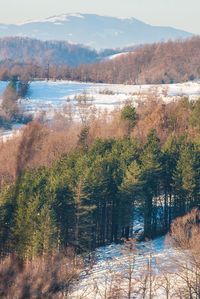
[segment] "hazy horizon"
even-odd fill
[[[122,5],[121,1],[112,0],[108,1],[104,0],[100,2],[95,0],[86,0],[83,2],[79,0],[74,0],[70,3],[63,0],[58,0],[54,3],[47,0],[33,0],[17,0],[15,5],[12,0],[6,0],[8,1],[1,0],[0,23],[22,23],[29,20],[40,19],[49,17],[53,15],[72,13],[92,13],[101,15],[126,18],[133,17],[149,24],[159,26],[168,26],[187,31],[196,34],[200,34],[200,22],[199,18],[200,4],[200,0],[192,0],[189,2],[186,0],[151,0],[153,1],[145,0],[136,1],[132,0],[124,0]]]

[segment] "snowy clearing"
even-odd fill
[[[75,287],[68,298],[75,299],[94,299],[109,298],[108,293],[118,288],[120,283],[120,298],[128,298],[126,292],[128,292],[128,283],[131,268],[131,291],[134,296],[130,298],[138,298],[136,299],[144,298],[140,292],[144,277],[144,275],[147,279],[146,283],[149,284],[149,276],[148,270],[150,264],[151,270],[152,288],[153,298],[160,299],[166,298],[165,287],[164,282],[161,286],[155,285],[159,282],[162,281],[163,277],[162,273],[163,269],[169,269],[171,279],[175,279],[174,274],[177,270],[175,261],[178,255],[176,251],[165,244],[165,237],[161,237],[152,241],[137,243],[134,251],[128,251],[126,245],[113,244],[97,249],[95,254],[96,258],[96,262],[92,268],[84,272],[81,277],[79,282],[77,282]],[[149,298],[148,294],[146,294],[145,298]],[[172,296],[171,298],[176,298]]]
[[[100,111],[104,110],[111,111],[115,108],[124,104],[126,100],[131,100],[136,106],[138,101],[146,100],[150,96],[156,95],[167,103],[181,98],[181,97],[186,96],[191,100],[195,100],[200,97],[200,82],[189,82],[177,84],[161,85],[135,85],[107,84],[85,83],[66,81],[34,81],[30,83],[29,92],[26,99],[20,99],[19,102],[25,113],[31,114],[35,117],[42,112],[45,112],[46,118],[51,119],[55,112],[59,112],[63,110],[63,107],[70,107],[72,112],[76,117],[77,105],[77,95],[85,94],[90,104]],[[0,101],[7,84],[7,82],[0,81]],[[9,130],[3,134],[7,136],[12,136],[14,130]]]
[[[36,113],[41,110],[46,112],[52,109],[58,110],[70,103],[76,105],[74,99],[77,94],[86,93],[88,97],[92,96],[94,105],[98,108],[103,109],[113,109],[117,106],[124,103],[124,101],[130,99],[136,102],[137,101],[144,99],[148,96],[153,94],[157,95],[165,101],[172,101],[180,97],[187,96],[191,99],[197,99],[200,95],[200,82],[189,82],[177,84],[161,85],[133,85],[111,84],[106,84],[84,83],[65,81],[35,81],[30,83],[30,89],[26,99],[19,100],[22,106],[26,112]],[[0,99],[7,84],[8,83],[0,81]]]

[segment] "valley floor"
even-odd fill
[[[178,84],[158,85],[131,85],[109,84],[82,83],[78,82],[61,81],[35,81],[30,83],[30,89],[26,98],[19,101],[21,107],[25,113],[34,115],[35,117],[44,112],[46,119],[51,119],[55,114],[55,112],[70,113],[74,118],[78,118],[77,109],[81,101],[83,102],[85,96],[86,102],[85,104],[89,107],[95,107],[96,111],[111,111],[117,107],[119,107],[124,104],[127,100],[133,101],[136,106],[139,101],[148,100],[148,98],[156,97],[167,103],[171,101],[174,101],[183,97],[189,97],[190,100],[195,100],[200,97],[200,82],[187,82]],[[10,138],[14,132],[18,131],[20,124],[15,124],[12,130],[7,130],[1,133],[4,139]],[[0,81],[0,99],[8,83]]]

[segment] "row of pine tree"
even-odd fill
[[[162,146],[155,130],[151,130],[144,145],[129,136],[119,139],[97,139],[90,148],[80,147],[75,151],[62,157],[50,167],[28,170],[22,172],[14,184],[5,187],[0,193],[0,247],[1,253],[16,253],[23,258],[29,258],[48,253],[55,249],[59,249],[69,246],[75,247],[77,252],[81,252],[94,249],[98,246],[120,241],[121,239],[130,237],[134,211],[138,211],[142,214],[144,221],[144,237],[151,238],[168,230],[173,219],[178,216],[183,215],[193,207],[200,205],[200,148],[198,143],[191,142],[185,135],[178,137],[170,137]]]

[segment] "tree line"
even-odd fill
[[[69,80],[76,80],[86,82],[97,82],[131,84],[164,84],[189,81],[199,79],[200,75],[199,53],[200,45],[200,37],[194,37],[187,40],[170,41],[163,43],[150,44],[128,49],[106,50],[99,53],[83,47],[59,43],[47,42],[51,45],[35,40],[17,40],[19,51],[17,60],[14,53],[3,58],[0,65],[0,80],[7,80],[14,75],[31,79],[43,79],[50,78],[54,80],[58,80],[62,79]],[[130,52],[113,59],[105,59],[106,55],[110,55],[114,53],[119,53],[120,51]],[[11,44],[15,41],[5,40],[2,44],[2,52],[4,53],[4,46],[12,50]],[[30,53],[27,59],[21,60],[21,52]],[[34,62],[32,58],[34,50]]]

